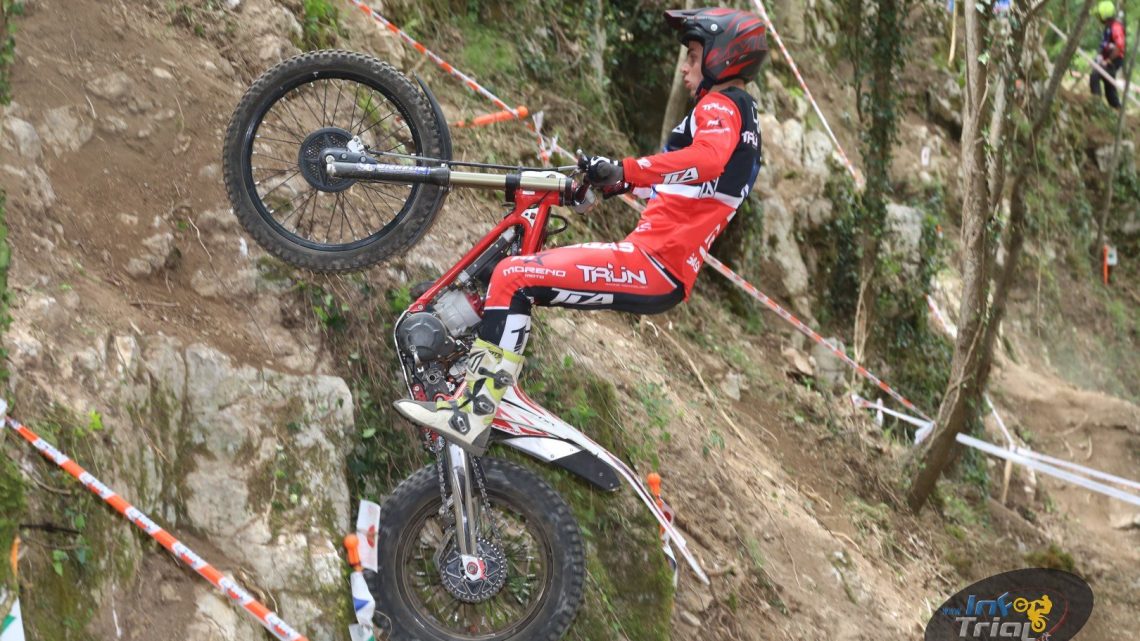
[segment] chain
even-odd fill
[[[472,457],[471,460],[475,472],[476,482],[480,491],[483,503],[483,513],[490,525],[493,541],[500,551],[504,550],[500,531],[493,514],[486,488],[485,476],[480,457]]]
[[[437,477],[441,499],[441,506],[439,512],[440,519],[446,519],[450,513],[447,501],[449,496],[443,459],[443,452],[444,446],[442,437],[428,435],[429,444],[428,449],[433,452],[436,458],[436,463]]]

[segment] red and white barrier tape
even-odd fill
[[[788,52],[780,36],[774,26],[761,0],[753,0],[753,4],[759,12],[761,17],[774,37],[781,52],[798,81],[800,86],[822,123],[844,165],[850,174],[858,189],[863,189],[863,181],[846,154],[829,125],[828,121],[820,108],[792,58]]]
[[[1098,64],[1091,55],[1082,50],[1077,51],[1087,60],[1097,73],[1103,77],[1107,82],[1111,82],[1118,90],[1123,91],[1125,82],[1122,80],[1117,80]],[[1135,94],[1140,93],[1140,87],[1133,85],[1130,89],[1128,96],[1136,104],[1140,105],[1140,98]],[[1067,35],[1062,31],[1052,22],[1048,21],[1050,28],[1065,41],[1069,40]]]
[[[907,399],[897,392],[889,385],[852,359],[834,345],[824,339],[821,335],[773,301],[702,248],[701,254],[707,264],[720,273],[815,342],[825,347],[838,358],[851,367],[861,376],[875,384],[881,390],[926,421],[933,421]]]
[[[347,0],[367,15],[396,35],[403,41],[434,62],[443,70],[462,81],[468,88],[487,99],[503,110],[511,113],[514,118],[519,119],[525,117],[516,109],[511,107],[477,82],[472,78],[452,66],[436,54],[414,39],[404,31],[360,0]]]
[[[212,584],[233,602],[255,617],[261,625],[280,641],[308,641],[306,637],[297,632],[266,607],[257,601],[232,579],[223,575],[185,545],[53,446],[24,425],[6,415],[7,403],[0,398],[0,415],[3,419],[3,426],[10,428],[26,440],[46,458],[55,463],[75,478],[84,486],[107,503],[173,554],[175,558],[184,563]]]

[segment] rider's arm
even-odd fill
[[[627,158],[622,161],[625,181],[635,186],[648,186],[666,183],[703,183],[721,175],[740,139],[741,117],[734,102],[726,96],[718,92],[711,92],[699,101],[693,113],[695,134],[691,145],[682,149],[640,158]]]

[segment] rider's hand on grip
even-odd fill
[[[614,161],[602,156],[594,156],[588,157],[581,155],[579,159],[579,168],[585,172],[585,181],[594,186],[603,187],[623,182],[623,168],[620,161]]]

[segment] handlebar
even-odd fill
[[[325,154],[325,172],[332,177],[370,181],[382,181],[409,184],[428,184],[442,186],[457,186],[501,190],[512,192],[516,189],[535,191],[557,192],[562,195],[564,204],[572,202],[575,185],[570,177],[553,171],[547,172],[522,171],[503,174],[494,174],[453,170],[447,167],[430,167],[379,163],[365,156],[360,156],[357,162],[335,160],[333,154]]]

